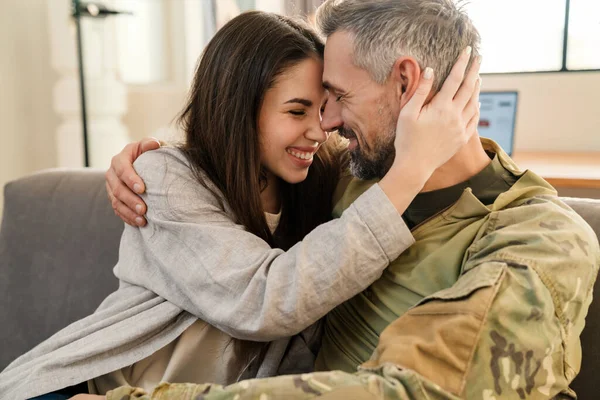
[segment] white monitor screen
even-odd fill
[[[512,155],[514,143],[514,132],[515,128],[518,92],[481,92],[480,97],[481,106],[480,113],[479,132],[480,136],[492,139],[496,142],[510,155]]]

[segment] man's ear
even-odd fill
[[[412,97],[417,89],[422,71],[417,61],[411,57],[401,57],[396,60],[392,70],[391,77],[396,85],[397,95],[400,102],[400,108],[404,107]]]

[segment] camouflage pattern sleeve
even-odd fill
[[[353,374],[338,371],[322,372],[300,375],[292,375],[244,381],[225,387],[207,384],[174,384],[164,383],[156,387],[152,393],[147,393],[140,388],[121,387],[107,393],[107,400],[164,400],[168,399],[189,400],[235,400],[312,399],[317,398],[325,400],[374,400],[378,399],[401,400],[458,400],[459,398],[446,392],[438,386],[425,380],[413,371],[402,371],[390,364],[373,371],[363,371]]]
[[[554,198],[534,198],[523,205],[496,213],[466,254],[461,276],[455,285],[428,298],[395,321],[381,334],[379,344],[371,360],[363,367],[373,368],[386,363],[417,371],[427,379],[461,398],[482,400],[576,398],[569,386],[579,370],[581,362],[581,348],[579,337],[582,332],[600,262],[600,250],[594,233],[574,212]]]
[[[465,394],[467,398],[496,399],[512,398],[521,399],[576,398],[569,386],[579,371],[582,357],[580,338],[585,322],[600,264],[600,249],[596,235],[580,216],[554,196],[539,196],[530,199],[520,206],[499,212],[490,225],[489,232],[471,251],[467,269],[499,261],[505,265],[497,296],[492,302],[471,362],[472,367],[466,377]]]

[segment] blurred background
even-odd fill
[[[128,142],[151,136],[166,140],[177,140],[178,134],[174,121],[183,104],[198,56],[217,29],[240,12],[255,9],[291,15],[310,15],[319,4],[320,0],[109,0],[77,4],[71,0],[0,0],[0,187],[9,181],[45,168],[85,166],[85,158],[77,38],[74,7],[79,7],[86,110],[89,165],[106,170],[112,157]],[[482,34],[483,72],[483,90],[490,93],[490,113],[497,92],[515,93],[509,105],[507,146],[521,165],[538,171],[558,186],[561,194],[600,198],[600,0],[471,0],[463,5]],[[483,128],[489,127],[492,116],[485,120]],[[113,10],[127,14],[111,14]]]

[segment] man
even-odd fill
[[[242,398],[413,399],[505,399],[576,398],[569,386],[581,366],[580,338],[600,260],[600,252],[594,233],[577,214],[559,201],[553,188],[530,171],[522,172],[494,142],[473,138],[454,158],[437,170],[403,216],[417,242],[399,257],[369,289],[335,309],[326,317],[323,342],[315,368],[336,371],[241,382],[226,388],[207,385],[163,384],[156,389],[152,398]],[[351,171],[358,179],[351,180],[333,212],[338,215],[389,169],[394,157],[394,134],[399,112],[415,92],[424,64],[439,72],[433,89],[439,89],[460,51],[470,44],[476,54],[479,35],[466,16],[449,0],[350,0],[342,1],[328,0],[317,11],[317,23],[326,37],[324,82],[330,97],[323,115],[323,130],[337,130],[350,141]],[[108,395],[108,399],[135,397],[134,390],[120,389]]]

